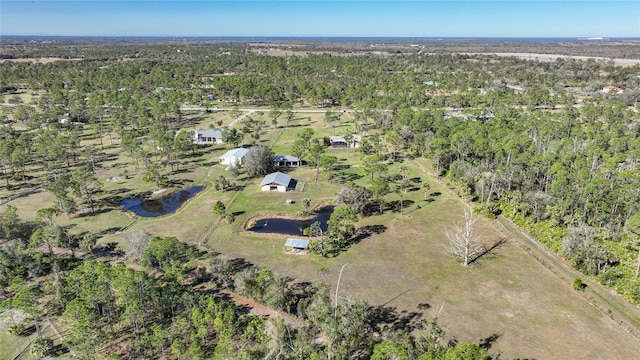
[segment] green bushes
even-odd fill
[[[582,279],[578,278],[575,278],[573,282],[573,287],[575,290],[580,291],[584,290],[586,288],[586,284],[583,283]]]
[[[53,340],[45,337],[40,337],[35,340],[31,345],[30,351],[31,355],[37,358],[41,358],[46,356],[52,353],[54,346]]]
[[[24,321],[20,322],[9,326],[7,330],[9,334],[17,336],[21,336],[25,334],[27,329],[27,327]]]

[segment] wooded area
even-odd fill
[[[336,257],[354,243],[357,220],[393,209],[404,216],[408,189],[417,189],[429,198],[430,186],[404,164],[390,175],[393,163],[406,159],[427,159],[437,179],[475,204],[474,213],[490,218],[504,215],[585,274],[617,292],[632,304],[640,304],[640,124],[637,103],[640,98],[640,66],[617,66],[610,61],[561,59],[546,62],[468,53],[478,51],[479,44],[381,44],[372,52],[366,44],[320,43],[296,47],[296,56],[265,55],[265,45],[236,42],[113,42],[63,41],[51,43],[2,40],[0,75],[0,165],[2,181],[0,195],[7,198],[39,185],[56,199],[33,210],[33,219],[22,219],[11,202],[3,205],[0,268],[3,308],[25,311],[36,326],[46,317],[61,317],[71,354],[86,358],[97,352],[118,354],[122,358],[199,358],[348,359],[479,359],[487,357],[487,346],[456,341],[439,327],[436,316],[413,327],[389,320],[400,316],[357,299],[343,298],[334,306],[327,286],[297,282],[251,264],[168,237],[140,234],[125,251],[126,259],[107,262],[98,255],[109,250],[100,233],[78,232],[61,220],[116,210],[118,197],[104,197],[106,185],[95,173],[106,161],[125,158],[134,163],[142,181],[158,188],[172,184],[194,158],[210,151],[192,141],[193,114],[215,114],[222,128],[222,112],[238,125],[225,127],[222,135],[226,144],[251,146],[246,164],[210,181],[219,190],[243,191],[239,176],[260,177],[274,171],[272,144],[307,110],[324,112],[324,135],[300,128],[290,140],[287,152],[304,160],[312,176],[308,179],[318,184],[321,173],[340,186],[332,203],[342,206],[333,213],[326,233],[314,225],[306,232],[312,239],[310,251],[322,257]],[[639,44],[606,44],[601,47],[573,46],[570,54],[601,56],[604,48],[621,58],[640,58]],[[240,294],[287,313],[287,317],[261,317],[248,314],[229,299],[229,292]],[[562,44],[498,44],[482,47],[486,52],[504,48],[543,52],[567,50]],[[334,156],[328,134],[338,123],[349,127],[346,151]],[[359,158],[357,183],[337,174],[342,158]],[[231,226],[236,218],[223,199],[207,210]],[[26,323],[16,323],[9,329],[18,334],[26,332]],[[42,63],[18,60],[37,58],[68,59]],[[483,253],[468,246],[455,251]],[[474,261],[465,254],[464,266]]]

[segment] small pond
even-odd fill
[[[288,235],[303,235],[303,230],[311,225],[314,221],[319,221],[322,230],[326,231],[328,227],[327,223],[333,211],[333,206],[327,206],[320,209],[312,219],[304,220],[277,218],[266,218],[258,219],[253,227],[248,230],[259,233],[276,233]]]
[[[179,207],[186,201],[194,196],[205,188],[204,186],[194,186],[186,189],[174,192],[166,196],[154,199],[136,198],[131,198],[123,199],[119,204],[127,210],[133,212],[137,215],[143,217],[156,217],[176,212]]]

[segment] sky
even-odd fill
[[[319,37],[587,37],[640,37],[640,0],[599,0],[595,1],[575,0],[503,0],[499,1],[465,0],[372,1],[368,0],[307,0],[289,1],[269,0],[247,1],[163,1],[87,0],[65,1],[41,0],[0,0],[0,36],[15,35],[78,36],[181,36]]]

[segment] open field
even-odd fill
[[[462,217],[462,202],[449,190],[426,174],[427,161],[406,159],[390,164],[387,174],[397,174],[402,165],[407,167],[416,184],[425,181],[432,185],[428,199],[420,190],[389,194],[385,200],[397,204],[401,194],[406,206],[402,215],[398,209],[360,219],[357,227],[383,225],[381,233],[370,232],[338,257],[325,259],[318,256],[290,256],[283,253],[284,236],[260,236],[244,231],[244,223],[256,213],[296,215],[302,211],[301,199],[312,198],[312,206],[331,200],[344,182],[351,181],[367,186],[369,178],[359,171],[360,154],[354,150],[328,150],[338,157],[344,169],[335,172],[333,181],[328,181],[326,173],[321,172],[319,185],[314,183],[315,169],[303,167],[290,172],[293,177],[305,183],[305,192],[271,193],[260,192],[258,179],[245,179],[242,174],[236,181],[242,191],[216,191],[210,186],[188,202],[174,214],[152,219],[137,218],[118,209],[118,199],[156,190],[154,185],[141,181],[143,172],[127,155],[114,146],[108,149],[115,156],[102,164],[96,175],[105,183],[98,214],[71,219],[59,217],[58,222],[71,226],[74,233],[100,233],[102,243],[120,242],[127,234],[143,230],[158,236],[175,236],[184,241],[237,257],[300,281],[331,284],[334,290],[339,270],[346,263],[339,295],[366,299],[371,305],[392,309],[384,313],[388,320],[408,329],[417,322],[436,314],[447,332],[462,341],[487,343],[491,353],[510,358],[564,359],[573,358],[633,359],[640,350],[640,342],[587,302],[583,296],[572,289],[570,282],[549,271],[514,242],[512,237],[501,232],[489,221],[481,220],[479,230],[486,245],[491,246],[502,240],[507,240],[466,269],[445,253],[446,231]],[[287,154],[298,133],[307,126],[314,128],[316,137],[344,134],[352,128],[344,121],[333,127],[326,124],[321,113],[298,114],[286,129],[281,118],[277,129],[271,126],[267,115],[255,113],[252,117],[267,121],[258,143],[269,145],[279,154]],[[173,188],[209,183],[213,178],[226,173],[217,160],[229,147],[216,146],[203,149],[180,165],[184,171],[169,175]],[[53,196],[44,190],[10,202],[24,219],[34,219],[36,209],[53,204]],[[189,129],[205,126],[220,119],[225,125],[233,121],[228,112],[207,114],[194,113],[188,116]],[[220,220],[212,212],[213,204],[220,199],[238,217],[232,225]],[[130,178],[115,182],[105,182],[108,178],[122,175],[126,169]],[[285,205],[285,199],[295,200],[294,205]]]
[[[499,353],[508,358],[565,358],[569,353],[572,358],[632,358],[640,348],[638,341],[593,307],[565,281],[561,280],[509,240],[468,268],[464,268],[444,253],[445,231],[462,211],[459,200],[433,182],[432,191],[441,193],[434,202],[423,204],[421,209],[411,206],[405,215],[391,213],[362,219],[359,226],[384,224],[388,228],[381,234],[374,234],[351,247],[347,252],[335,258],[327,259],[284,255],[282,249],[284,238],[260,238],[247,233],[218,233],[209,244],[213,249],[239,257],[301,281],[326,282],[334,288],[340,267],[346,263],[340,287],[340,295],[367,299],[372,305],[390,307],[397,311],[399,324],[406,321],[408,325],[432,315],[440,309],[439,318],[448,332],[457,336],[461,341],[482,342],[485,338],[493,339],[491,353]],[[483,236],[488,242],[500,240],[501,236],[487,221],[481,225]],[[621,346],[611,348],[613,342]]]
[[[493,52],[489,53],[463,53],[469,55],[494,55],[504,57],[515,57],[519,59],[541,61],[546,62],[555,61],[558,59],[570,59],[586,61],[586,60],[607,61],[611,60],[615,65],[624,66],[631,66],[640,64],[640,59],[630,59],[612,58],[588,56],[574,56],[558,54],[523,53],[496,53]]]

